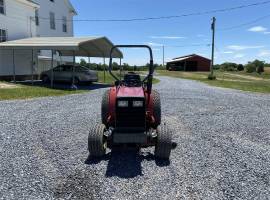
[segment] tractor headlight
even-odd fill
[[[118,101],[118,107],[128,107],[128,101]]]
[[[133,107],[143,107],[143,101],[133,101]]]

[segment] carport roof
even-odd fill
[[[75,56],[90,57],[110,57],[110,51],[113,46],[113,44],[110,40],[105,37],[34,37],[32,38],[28,38],[24,39],[16,40],[0,43],[0,49],[20,50],[55,50],[60,52],[62,56],[73,56],[73,53],[75,53]],[[123,58],[123,54],[119,49],[115,49],[113,56],[115,58]]]

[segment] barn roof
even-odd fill
[[[179,57],[174,58],[170,61],[167,63],[172,63],[176,62],[183,61],[187,60],[193,57],[198,57],[211,61],[211,60],[205,57],[195,54],[189,54],[191,55],[187,55]]]

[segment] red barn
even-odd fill
[[[211,60],[207,58],[195,54],[191,54],[191,55],[184,56],[175,58],[168,62],[167,63],[167,70],[172,71],[210,71]]]

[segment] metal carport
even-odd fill
[[[113,44],[110,40],[105,37],[32,37],[34,38],[29,38],[11,41],[0,43],[0,50],[13,50],[13,78],[16,83],[16,70],[14,54],[14,50],[32,50],[32,83],[33,81],[33,71],[34,65],[33,58],[34,50],[51,50],[52,54],[51,59],[51,70],[53,67],[53,60],[54,52],[58,51],[61,56],[73,56],[73,71],[74,73],[75,59],[76,56],[85,57],[99,57],[104,58],[104,64],[105,62],[105,58],[110,58],[110,51],[113,46]],[[118,49],[116,49],[113,54],[113,58],[123,58],[122,52]],[[53,87],[53,77],[51,83],[51,87]],[[74,75],[73,78],[72,85],[74,85]],[[53,76],[53,69],[52,71],[52,78]],[[105,74],[105,68],[104,71]]]

